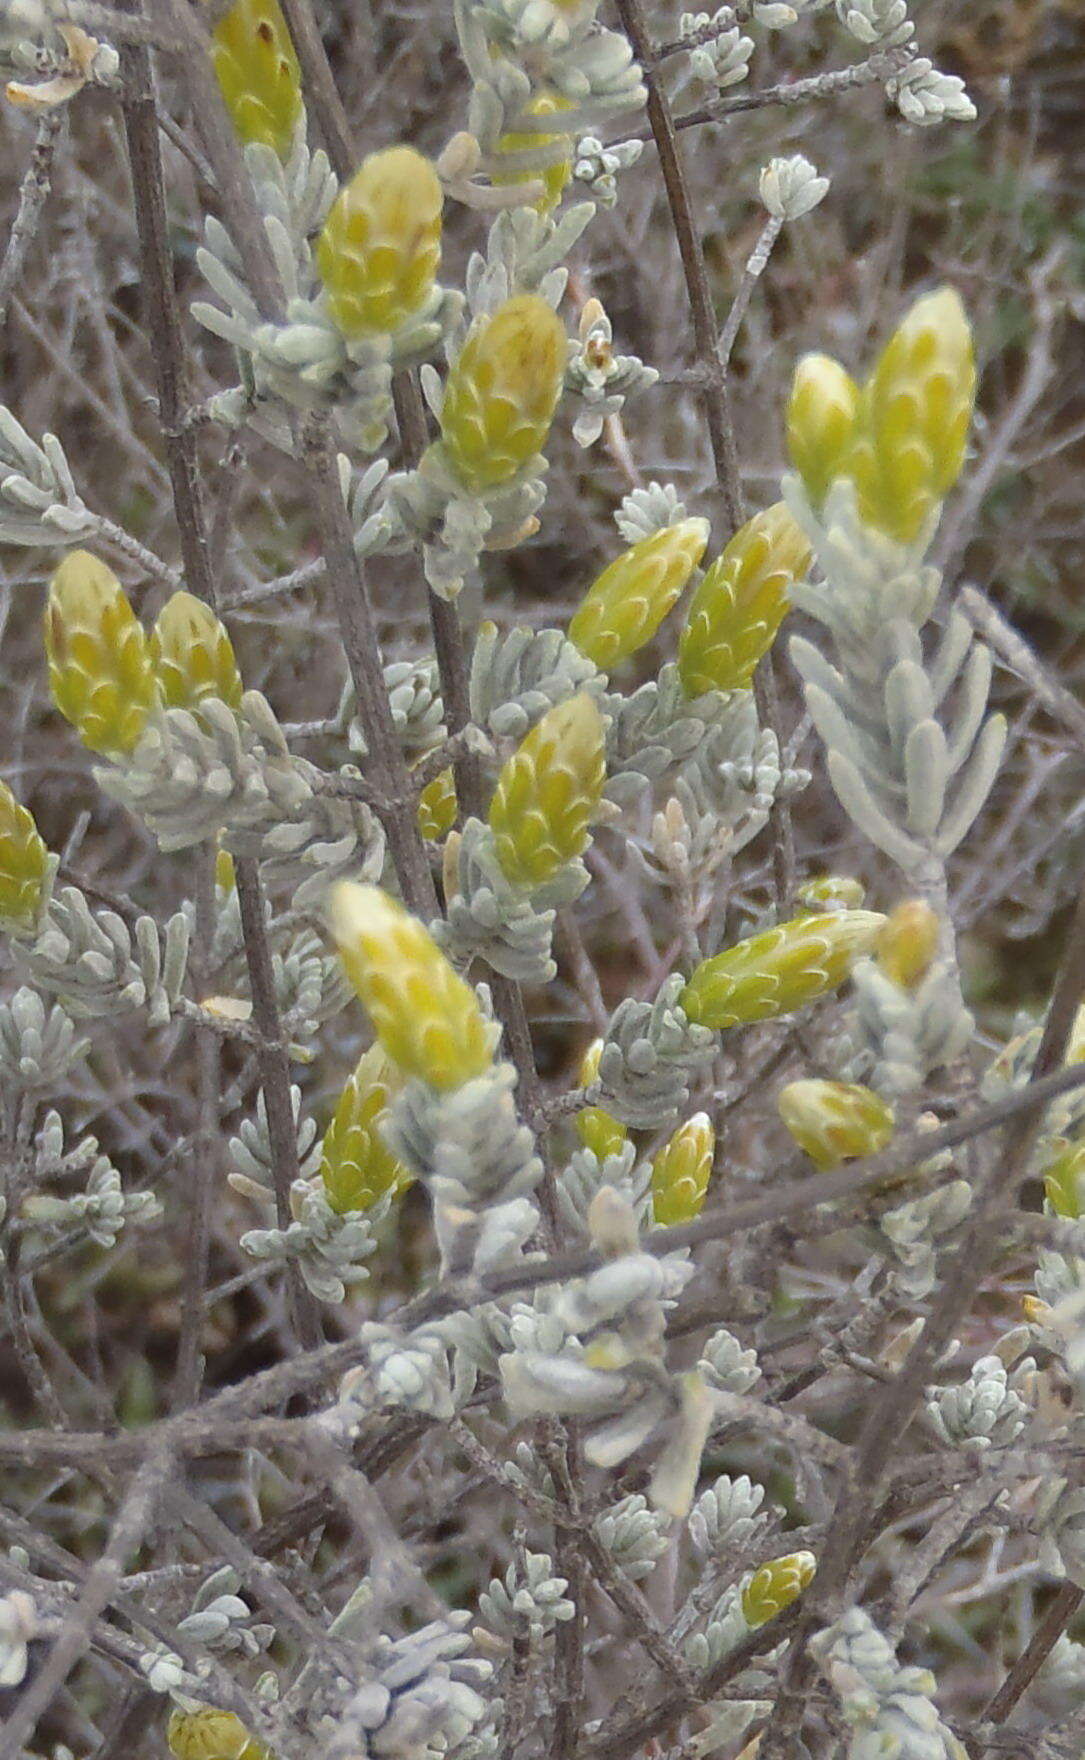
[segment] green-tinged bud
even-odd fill
[[[777,503],[742,526],[706,573],[695,594],[679,642],[678,668],[684,692],[691,698],[713,689],[727,691],[748,686],[756,665],[771,646],[788,608],[791,585],[808,568],[810,545],[783,503]]]
[[[215,613],[203,602],[185,590],[174,593],[159,613],[150,641],[150,649],[163,699],[168,706],[192,710],[206,697],[217,697],[235,709],[240,705],[243,687],[230,637]]]
[[[940,919],[931,906],[920,898],[903,902],[891,912],[878,939],[876,950],[877,962],[884,974],[903,989],[910,990],[919,984],[928,971],[938,950],[941,928]]]
[[[221,847],[216,851],[215,864],[215,886],[225,893],[234,892],[236,885],[236,876],[233,856],[229,850]]]
[[[751,1629],[757,1629],[782,1612],[795,1601],[812,1580],[817,1568],[817,1560],[811,1552],[801,1551],[772,1560],[757,1570],[742,1592],[741,1604],[744,1618]]]
[[[561,391],[567,356],[564,327],[551,307],[537,294],[521,294],[508,299],[491,316],[475,321],[450,371],[440,421],[446,460],[465,488],[477,492],[497,487],[518,474],[544,447]]]
[[[913,541],[930,512],[942,500],[961,472],[973,407],[976,377],[970,326],[960,298],[953,289],[944,288],[917,301],[888,342],[863,390],[859,429],[848,471],[856,482],[862,519],[902,543]]]
[[[846,1161],[878,1153],[892,1138],[895,1122],[893,1110],[884,1100],[865,1085],[818,1079],[804,1079],[791,1082],[782,1089],[778,1097],[779,1116],[795,1141],[822,1171]]]
[[[838,361],[825,354],[813,353],[800,359],[794,375],[786,413],[786,428],[788,453],[813,505],[818,508],[835,477],[849,474],[848,463],[860,402],[859,388]]]
[[[590,823],[597,816],[606,777],[603,720],[593,699],[583,691],[550,709],[533,727],[500,772],[489,813],[498,860],[507,879],[529,891],[545,884],[585,850],[590,840]]]
[[[798,887],[797,896],[799,901],[817,911],[830,907],[852,909],[861,908],[867,892],[862,883],[853,877],[825,874],[812,878]]]
[[[17,801],[6,784],[0,781],[0,927],[21,930],[32,928],[38,923],[48,881],[49,855],[31,813]]]
[[[211,52],[216,78],[236,132],[243,143],[260,143],[272,149],[282,161],[287,159],[303,109],[300,70],[293,44],[277,0],[236,0],[212,33]]]
[[[569,624],[568,636],[578,649],[599,668],[608,670],[649,641],[680,595],[705,550],[709,533],[707,520],[692,518],[662,528],[637,542],[601,572]]]
[[[702,1112],[697,1114],[677,1129],[652,1162],[652,1189],[654,1222],[660,1226],[670,1226],[691,1221],[699,1214],[704,1202],[712,1169],[716,1136],[708,1115]]]
[[[332,205],[316,248],[317,266],[324,286],[329,317],[347,339],[393,333],[424,306],[432,291],[440,261],[443,192],[431,162],[410,146],[397,146],[369,155]]]
[[[582,1144],[594,1153],[600,1163],[609,1156],[619,1154],[628,1137],[627,1128],[601,1108],[588,1106],[576,1114],[575,1127]],[[587,1089],[597,1080],[603,1040],[598,1037],[589,1047],[582,1060],[578,1074],[579,1085]]]
[[[90,750],[105,755],[124,755],[135,747],[159,695],[148,641],[115,575],[102,561],[82,549],[69,554],[53,575],[43,624],[51,690],[55,704]]]
[[[1060,1217],[1079,1221],[1085,1213],[1085,1140],[1067,1144],[1047,1168],[1043,1176],[1045,1196],[1050,1209]]]
[[[171,1753],[179,1760],[268,1760],[268,1750],[249,1735],[241,1721],[232,1713],[207,1706],[192,1711],[174,1710],[170,1715],[167,1727],[167,1740]]]
[[[448,833],[455,824],[458,810],[458,804],[453,770],[449,768],[440,772],[421,792],[418,803],[418,822],[422,837],[428,841],[437,841]]]
[[[417,1077],[441,1091],[459,1088],[491,1068],[495,1031],[483,1018],[474,990],[456,973],[423,924],[378,887],[340,881],[331,892],[331,919],[344,969],[366,1009],[385,1054],[403,1075]]]
[[[699,965],[679,997],[680,1004],[690,1021],[716,1030],[772,1018],[798,1009],[839,986],[846,979],[855,959],[870,951],[885,920],[881,914],[857,909],[800,916],[745,940]]]
[[[543,185],[543,194],[532,205],[539,214],[548,214],[556,207],[572,175],[572,137],[562,134],[514,133],[502,134],[496,148],[498,163],[493,170],[492,181],[495,185],[505,187],[536,181]],[[564,155],[558,161],[538,170],[501,170],[500,156],[547,148],[561,146]],[[554,94],[543,93],[528,103],[525,114],[535,117],[557,115],[570,107],[570,101]]]
[[[387,1193],[397,1191],[411,1182],[411,1175],[388,1149],[381,1134],[380,1121],[386,1113],[397,1083],[382,1050],[375,1046],[363,1054],[341,1094],[323,1142],[320,1174],[330,1209],[340,1215],[369,1208]]]

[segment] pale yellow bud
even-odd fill
[[[677,1129],[652,1162],[653,1217],[658,1226],[668,1226],[691,1221],[699,1214],[704,1202],[712,1169],[716,1136],[708,1115],[702,1112],[697,1114]]]
[[[333,888],[330,902],[332,926],[346,974],[366,1008],[383,1051],[403,1075],[417,1077],[439,1091],[458,1088],[491,1068],[496,1031],[483,1017],[474,991],[454,970],[423,924],[378,887],[341,881]]]
[[[820,1169],[828,1169],[848,1160],[875,1154],[886,1146],[893,1134],[895,1121],[892,1108],[867,1086],[812,1078],[791,1082],[780,1091],[777,1104],[780,1116],[791,1136]]]

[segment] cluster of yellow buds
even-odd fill
[[[551,708],[533,727],[500,772],[488,815],[498,861],[507,879],[529,891],[542,887],[585,850],[590,840],[590,826],[599,811],[605,779],[604,730],[601,714],[591,696],[583,692]]]
[[[116,576],[105,563],[84,550],[75,550],[64,559],[52,578],[44,622],[50,685],[55,704],[90,750],[106,756],[125,755],[133,750],[160,695],[149,642]]]
[[[443,191],[432,163],[412,147],[400,145],[370,154],[339,194],[328,215],[316,247],[316,262],[324,287],[328,312],[337,329],[349,340],[392,334],[425,306],[433,291],[441,255]]]
[[[742,1591],[741,1603],[743,1615],[750,1629],[757,1629],[782,1612],[795,1601],[813,1579],[818,1565],[815,1556],[806,1550],[771,1560],[758,1569]]]
[[[171,1753],[179,1760],[269,1760],[269,1750],[252,1737],[235,1714],[204,1705],[193,1711],[173,1710],[167,1724],[167,1740]]]
[[[484,1018],[474,991],[454,970],[423,924],[378,887],[343,881],[332,890],[331,921],[344,969],[366,1009],[383,1052],[403,1076],[419,1078],[440,1091],[452,1090],[485,1073],[491,1067],[496,1031]]]
[[[718,1030],[772,1018],[798,1009],[839,986],[846,979],[855,960],[871,950],[886,919],[882,914],[863,910],[843,910],[797,917],[745,940],[698,966],[680,995],[679,1002],[690,1021]]]
[[[235,0],[212,33],[211,52],[215,74],[235,131],[243,144],[258,143],[270,147],[283,162],[288,158],[303,111],[299,63],[278,0]]]
[[[215,613],[203,602],[185,590],[174,593],[159,613],[150,641],[151,656],[165,706],[193,709],[206,697],[217,697],[235,709],[239,707],[244,690],[230,637]]]
[[[492,315],[475,320],[448,375],[440,420],[444,457],[454,475],[466,490],[477,493],[503,486],[529,464],[545,444],[562,389],[567,356],[567,342],[562,324],[548,303],[536,294],[518,294],[505,301]]]
[[[927,974],[938,950],[941,931],[940,919],[931,906],[921,899],[906,900],[890,913],[876,944],[876,959],[881,971],[903,990],[913,990]]]
[[[685,587],[694,568],[701,562],[710,532],[707,520],[691,517],[662,528],[639,540],[601,572],[570,622],[567,635],[577,648],[600,669],[607,670],[631,655],[651,639]]]
[[[704,1202],[712,1170],[715,1145],[715,1133],[708,1115],[700,1112],[680,1126],[653,1159],[651,1180],[654,1222],[660,1226],[670,1226],[691,1221],[699,1214]]]
[[[163,706],[196,710],[205,699],[215,696],[237,710],[244,690],[229,634],[213,611],[187,591],[175,592],[162,609],[149,639],[145,633],[119,581],[107,565],[87,551],[72,551],[53,574],[45,615],[45,641],[52,699],[91,751],[116,759],[129,754],[139,741],[152,710]]]
[[[787,414],[788,451],[814,506],[819,506],[834,479],[847,476],[855,485],[862,520],[901,543],[911,542],[956,480],[962,466],[974,402],[976,375],[970,326],[960,298],[953,289],[943,288],[916,301],[887,343],[866,383],[860,388],[837,362],[824,355],[806,356],[795,373]]]
[[[782,1121],[797,1145],[824,1171],[846,1161],[878,1153],[891,1140],[895,1125],[893,1109],[866,1085],[811,1078],[790,1082],[778,1095],[778,1108]]]
[[[542,193],[532,204],[539,214],[549,214],[557,205],[572,175],[572,138],[564,133],[510,132],[501,136],[496,147],[497,162],[492,172],[492,181],[496,186],[507,187],[532,182],[542,183]],[[539,170],[503,168],[500,163],[502,156],[541,150],[550,148],[561,149],[561,157]],[[553,93],[541,93],[529,102],[523,114],[532,117],[556,116],[570,107],[570,100]]]
[[[412,1177],[385,1144],[380,1126],[394,1093],[395,1077],[381,1049],[376,1045],[363,1054],[342,1091],[322,1143],[320,1175],[329,1207],[340,1215],[369,1208],[387,1193],[393,1193],[410,1183]]]
[[[17,931],[32,929],[38,924],[47,889],[50,863],[48,851],[30,812],[17,801],[6,784],[0,781],[0,926]]]
[[[789,594],[794,581],[806,571],[811,553],[808,542],[783,503],[777,503],[742,525],[707,571],[694,596],[679,642],[678,668],[683,689],[690,698],[711,690],[727,691],[748,686],[758,663],[771,646],[789,606]]]

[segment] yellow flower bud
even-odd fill
[[[810,1583],[817,1569],[816,1556],[805,1550],[772,1560],[757,1570],[742,1591],[741,1604],[744,1617],[751,1630],[759,1628],[790,1606]]]
[[[826,874],[814,877],[797,888],[797,896],[799,901],[817,911],[833,906],[851,909],[862,907],[866,894],[866,888],[854,877]]]
[[[222,891],[226,893],[232,892],[236,885],[236,877],[233,857],[229,850],[221,847],[216,851],[215,866],[215,884]]]
[[[398,1191],[411,1182],[411,1176],[386,1145],[379,1126],[394,1094],[395,1078],[379,1046],[364,1053],[341,1093],[323,1142],[320,1173],[329,1207],[338,1214],[368,1209],[386,1193]]]
[[[698,966],[681,994],[679,1003],[691,1021],[717,1030],[762,1020],[794,1011],[842,984],[856,958],[870,951],[885,920],[881,914],[856,909],[800,916],[745,940]]]
[[[440,772],[421,792],[418,803],[418,821],[422,836],[428,841],[436,842],[452,829],[457,818],[458,804],[453,770],[449,768]]]
[[[937,914],[923,899],[913,899],[900,904],[890,914],[877,943],[876,956],[878,964],[886,976],[903,989],[910,990],[917,986],[928,971],[938,949],[941,925]]]
[[[168,706],[192,709],[206,697],[217,697],[235,709],[240,705],[243,688],[230,637],[215,613],[203,602],[185,590],[174,593],[161,610],[151,636],[150,648],[163,700]]]
[[[780,1092],[777,1103],[781,1119],[792,1137],[821,1170],[830,1169],[845,1161],[877,1153],[891,1140],[895,1124],[893,1109],[867,1086],[819,1079],[807,1079],[790,1082]]]
[[[808,542],[783,503],[777,503],[742,526],[704,576],[694,596],[679,642],[679,673],[684,691],[690,698],[713,689],[727,691],[748,686],[755,667],[772,644],[789,605],[789,591],[795,579],[807,570],[811,552]]]
[[[593,699],[583,692],[551,708],[529,732],[499,775],[489,814],[499,864],[509,880],[529,891],[542,886],[585,850],[590,840],[589,826],[598,812],[605,780],[603,720]]]
[[[835,477],[848,474],[848,463],[860,401],[860,390],[839,362],[825,354],[813,353],[800,358],[793,380],[786,415],[787,449],[812,504],[818,508]]]
[[[148,642],[116,577],[104,563],[86,551],[75,550],[66,557],[52,577],[44,624],[51,690],[55,704],[90,750],[105,755],[122,755],[133,750],[159,695]]]
[[[952,288],[945,288],[916,301],[888,342],[863,390],[859,428],[849,467],[857,487],[863,520],[902,543],[913,541],[931,510],[942,500],[961,472],[973,407],[976,377],[970,326],[960,298]]]
[[[545,443],[561,391],[567,356],[566,336],[560,320],[546,301],[534,293],[512,296],[491,315],[475,322],[450,370],[441,415],[441,431],[446,461],[465,488],[476,492],[501,486],[529,464]]]
[[[569,624],[568,637],[599,668],[608,670],[649,641],[678,598],[703,555],[709,534],[708,521],[693,517],[661,529],[638,541],[601,572]]]
[[[702,1112],[697,1114],[677,1129],[652,1162],[653,1218],[658,1226],[669,1226],[690,1221],[699,1214],[704,1202],[712,1169],[716,1136],[708,1115]]]
[[[34,929],[40,917],[48,880],[49,856],[31,813],[17,801],[6,784],[0,781],[0,927],[18,930]]]
[[[377,887],[340,881],[331,891],[331,924],[346,974],[365,1006],[385,1054],[404,1076],[418,1077],[440,1091],[458,1088],[490,1069],[496,1031],[483,1017],[474,990],[457,974],[422,923]]]
[[[619,1154],[628,1137],[628,1131],[624,1126],[601,1108],[588,1106],[582,1109],[575,1117],[575,1127],[582,1144],[594,1153],[600,1163],[609,1156]],[[598,1037],[589,1047],[582,1060],[578,1074],[579,1085],[587,1089],[597,1080],[603,1039]]]
[[[538,180],[543,186],[543,194],[532,205],[539,214],[548,214],[556,207],[572,175],[572,138],[566,134],[512,133],[501,135],[496,148],[498,162],[493,171],[492,182],[497,186],[506,187]],[[537,171],[500,169],[500,156],[550,147],[562,147],[563,157]],[[557,115],[570,107],[570,101],[555,94],[542,93],[526,106],[526,114],[535,117]]]
[[[205,1705],[191,1712],[176,1709],[170,1715],[167,1727],[167,1740],[171,1753],[179,1760],[268,1760],[268,1750],[251,1736],[235,1714]]]
[[[1066,1144],[1043,1174],[1045,1197],[1051,1210],[1056,1216],[1079,1221],[1085,1213],[1085,1140]]]
[[[316,263],[324,285],[329,316],[347,339],[393,333],[424,306],[432,291],[440,261],[443,193],[433,165],[415,149],[404,144],[369,155],[332,205],[316,248]]]
[[[282,161],[287,160],[303,110],[299,66],[293,44],[277,0],[236,0],[212,33],[211,52],[216,77],[236,133],[243,143],[259,143],[270,147]]]

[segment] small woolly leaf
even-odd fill
[[[496,162],[492,174],[492,181],[496,186],[505,187],[531,182],[541,182],[544,192],[531,205],[541,214],[549,214],[557,205],[572,174],[572,138],[567,134],[521,133],[510,132],[501,136],[496,147]],[[501,158],[550,148],[562,150],[561,157],[535,170],[525,168],[511,169],[502,167]],[[544,93],[531,100],[523,114],[535,117],[558,115],[570,106],[570,101],[556,94]]]
[[[709,533],[708,521],[696,517],[663,527],[633,545],[600,573],[568,626],[568,637],[583,654],[602,670],[608,670],[649,641],[678,598],[703,555]]]
[[[549,710],[528,734],[500,773],[488,816],[500,865],[509,880],[529,891],[546,884],[567,864],[583,853],[590,839],[589,826],[598,812],[605,780],[603,721],[593,698],[584,691]]]
[[[116,577],[106,564],[82,549],[68,554],[52,577],[44,624],[51,690],[55,704],[90,750],[108,756],[125,755],[135,747],[159,695],[148,641]]]
[[[316,247],[317,266],[323,282],[329,317],[347,339],[392,333],[423,307],[431,294],[440,261],[443,193],[433,165],[412,147],[402,145],[369,155],[332,205]]]
[[[882,914],[860,910],[803,915],[747,939],[698,966],[679,997],[680,1005],[691,1022],[717,1030],[778,1016],[801,1007],[838,986],[847,978],[854,960],[871,949],[885,920]]]
[[[417,1077],[439,1091],[454,1089],[483,1074],[491,1066],[495,1032],[483,1017],[474,990],[456,973],[423,924],[377,887],[342,881],[331,890],[331,922],[345,972],[367,1010],[384,1053],[404,1075]]]

